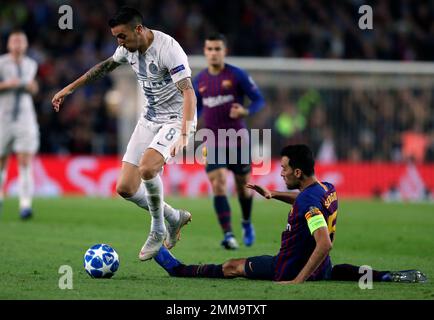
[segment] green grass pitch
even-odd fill
[[[153,261],[139,262],[138,253],[149,232],[150,215],[133,204],[118,198],[108,199],[78,198],[38,199],[34,200],[35,219],[23,222],[18,219],[17,199],[6,199],[0,219],[0,299],[224,299],[290,299],[434,299],[434,206],[430,204],[388,204],[371,201],[341,201],[338,216],[336,237],[331,256],[334,263],[348,263],[371,266],[378,269],[398,269],[419,268],[427,274],[429,281],[424,284],[375,283],[372,290],[361,290],[356,283],[340,282],[311,282],[295,286],[281,285],[268,281],[254,281],[243,279],[201,279],[171,278]],[[191,210],[194,219],[183,231],[181,240],[172,252],[184,263],[222,263],[225,259],[277,253],[280,243],[280,233],[285,227],[289,206],[277,201],[255,201],[253,219],[257,234],[257,241],[252,248],[241,247],[238,251],[225,251],[219,245],[222,237],[210,199],[171,198],[167,201],[174,206]],[[87,248],[96,243],[109,243],[116,249],[120,257],[120,268],[112,279],[91,279],[85,272],[82,265],[83,255]],[[73,290],[60,290],[58,284],[61,276],[58,272],[60,265],[70,265],[73,270]],[[234,232],[241,243],[240,210],[236,199],[231,199]]]

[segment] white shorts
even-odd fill
[[[11,151],[15,153],[25,153],[36,154],[39,148],[39,129],[37,124],[28,125],[26,126],[15,122],[7,124],[0,123],[0,156],[8,155]]]
[[[166,163],[170,156],[170,152],[171,148],[178,139],[181,133],[182,124],[181,121],[162,124],[157,124],[143,118],[140,118],[130,139],[125,153],[123,157],[122,161],[130,163],[139,167],[140,160],[146,149],[151,148],[159,152],[163,157]]]

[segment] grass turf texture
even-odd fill
[[[18,216],[17,199],[6,199],[0,219],[0,275],[0,299],[218,299],[430,299],[434,299],[434,260],[433,247],[434,213],[432,204],[387,204],[379,202],[341,201],[338,216],[336,239],[332,253],[332,262],[339,263],[366,264],[378,269],[399,269],[419,268],[427,274],[430,282],[422,284],[374,283],[373,290],[360,290],[357,283],[343,282],[311,282],[295,286],[279,285],[269,281],[253,281],[245,279],[211,279],[171,278],[154,261],[140,262],[137,255],[149,231],[150,218],[147,212],[122,199],[76,198],[36,199],[34,203],[35,217],[29,221],[20,221]],[[171,198],[167,201],[174,206],[191,210],[194,221],[183,230],[182,239],[172,251],[184,263],[220,263],[229,258],[234,258],[277,253],[280,243],[280,233],[285,227],[289,206],[277,201],[255,201],[253,219],[258,239],[252,248],[241,247],[238,251],[225,251],[220,246],[222,235],[210,199],[193,199]],[[92,279],[85,273],[82,262],[84,252],[95,243],[109,243],[116,249],[120,257],[120,267],[113,279]],[[73,290],[59,290],[58,283],[61,276],[57,271],[61,265],[70,265],[73,269]],[[239,206],[236,199],[231,199],[233,228],[238,240],[242,244]]]

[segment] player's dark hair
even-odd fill
[[[113,18],[110,19],[108,23],[111,29],[112,28],[118,26],[118,25],[127,24],[131,25],[134,29],[137,25],[143,24],[143,17],[141,13],[137,10],[133,8],[127,7],[122,7],[116,14]]]
[[[26,34],[23,29],[19,28],[14,28],[10,31],[9,36],[15,34],[21,34],[26,35]]]
[[[289,163],[288,161],[289,166],[293,169],[300,169],[304,175],[308,176],[312,176],[314,173],[314,167],[315,163],[312,151],[310,149],[307,145],[301,144],[296,145],[289,145],[283,148],[280,154],[282,157],[285,156],[289,158]]]
[[[218,33],[211,33],[205,37],[205,40],[214,41],[222,41],[225,45],[226,47],[227,43],[227,39],[224,34]]]

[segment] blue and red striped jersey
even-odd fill
[[[277,257],[274,281],[293,280],[304,267],[315,248],[316,244],[314,237],[310,232],[307,222],[310,212],[319,213],[323,215],[327,223],[330,237],[332,242],[336,228],[338,201],[335,188],[332,184],[325,182],[317,182],[304,189],[297,197],[288,215],[286,230],[282,232],[281,239],[281,247]],[[328,256],[310,278],[310,280],[319,280],[325,277],[325,272],[331,267],[331,261],[329,256]]]
[[[233,129],[238,130],[246,127],[245,123],[243,119],[233,119],[229,117],[231,107],[233,103],[238,103],[249,109],[251,115],[261,109],[264,105],[265,101],[259,89],[253,80],[244,70],[229,64],[225,64],[223,69],[219,74],[215,75],[210,74],[208,69],[204,69],[193,79],[193,84],[197,98],[197,106],[198,116],[203,115],[205,128],[211,129],[217,137],[217,129]],[[251,102],[248,106],[244,105],[245,95],[249,98]]]

